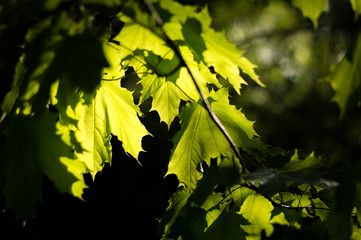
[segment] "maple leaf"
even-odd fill
[[[180,182],[191,188],[195,187],[196,183],[202,176],[201,172],[198,170],[200,163],[204,160],[217,157],[222,152],[225,154],[231,151],[228,143],[222,133],[211,119],[207,111],[199,103],[192,103],[184,108],[179,115],[181,122],[181,129],[173,138],[174,149],[171,156],[167,174],[176,174]]]
[[[203,160],[208,161],[213,158],[223,155],[233,154],[233,151],[225,137],[216,124],[214,123],[206,109],[200,103],[193,103],[187,105],[179,114],[181,129],[173,138],[174,149],[173,149],[167,174],[176,174],[180,182],[191,188],[195,188],[196,182],[203,176],[199,170],[199,166]],[[233,106],[229,105],[226,90],[220,91],[210,93],[214,100],[211,104],[213,110],[220,119],[227,130],[229,131],[237,146],[250,153],[257,149],[260,150],[267,146],[258,139],[253,139],[252,136],[257,135],[253,128],[253,123],[248,120],[243,114]]]
[[[246,239],[248,240],[255,239],[259,239],[262,231],[264,230],[267,236],[271,235],[273,231],[273,226],[269,221],[271,217],[271,212],[273,209],[273,205],[266,198],[261,195],[255,194],[257,195],[251,195],[246,198],[241,207],[238,213],[242,215],[250,224],[250,225],[241,226],[247,234]]]
[[[240,90],[241,84],[248,84],[240,75],[239,68],[245,73],[249,75],[255,82],[261,86],[264,86],[257,75],[254,70],[257,67],[246,58],[242,56],[242,52],[233,44],[226,40],[224,32],[216,32],[211,29],[201,35],[204,39],[207,49],[203,54],[205,61],[209,66],[213,66],[215,71],[221,75],[221,76],[229,81],[238,94],[240,94]]]
[[[151,52],[144,50],[137,50],[134,55],[129,56],[123,63],[127,68],[129,66],[133,68],[135,73],[140,77],[140,83],[142,87],[140,99],[140,103],[142,103],[146,100],[151,97],[153,98],[151,111],[153,110],[157,111],[162,122],[163,120],[169,127],[175,117],[179,112],[179,107],[181,100],[188,100],[190,99],[189,95],[191,90],[194,96],[198,94],[194,86],[190,88],[187,86],[191,85],[191,79],[187,79],[189,84],[185,86],[177,84],[178,79],[185,75],[187,73],[180,70],[179,59],[175,57],[172,52],[165,53],[165,55],[169,55],[173,54],[173,58],[171,60],[160,57]]]
[[[172,49],[165,45],[165,41],[149,29],[134,22],[126,16],[122,16],[121,19],[127,22],[120,32],[114,39],[114,41],[120,41],[119,45],[108,43],[105,47],[105,54],[109,62],[110,67],[104,69],[105,75],[107,79],[116,79],[124,75],[121,71],[120,66],[124,69],[129,67],[133,68],[135,72],[141,79],[142,89],[141,91],[140,104],[150,97],[153,97],[152,110],[156,110],[160,114],[160,119],[166,123],[169,127],[174,118],[179,112],[179,105],[181,100],[188,100],[191,98],[199,98],[198,93],[193,83],[191,78],[187,76],[187,72],[181,69],[179,57],[176,57]]]
[[[136,22],[130,18],[124,15],[122,15],[119,17],[121,21],[125,22],[125,24],[121,31],[113,38],[113,42],[119,42],[119,46],[118,48],[119,54],[118,59],[120,60],[119,63],[125,58],[136,50],[139,49],[150,51],[159,56],[163,56],[165,52],[169,52],[170,48],[166,46],[165,41],[150,29]]]
[[[242,56],[242,52],[233,44],[226,39],[224,32],[215,32],[210,26],[211,22],[208,10],[205,8],[197,14],[185,12],[174,12],[177,14],[177,18],[172,18],[171,21],[164,24],[164,30],[170,38],[173,41],[179,46],[186,46],[191,50],[194,60],[199,63],[203,62],[206,67],[213,67],[216,72],[229,81],[239,95],[241,84],[248,84],[240,75],[240,69],[251,77],[255,82],[261,86],[264,86],[257,75],[254,70],[256,65],[252,64],[249,60]],[[166,5],[166,9],[172,12],[171,5]],[[182,56],[185,60],[190,58],[182,53]]]
[[[84,149],[83,153],[77,153],[78,157],[85,162],[93,176],[102,169],[105,162],[111,162],[111,147],[110,142],[111,134],[115,135],[123,144],[124,150],[137,159],[139,153],[142,149],[141,142],[143,137],[149,134],[140,121],[138,115],[140,112],[138,106],[134,105],[132,95],[127,89],[120,87],[120,80],[114,80],[112,81],[102,81],[96,92],[95,96],[89,104],[83,103],[77,111],[79,118],[78,129],[75,133],[76,137]]]

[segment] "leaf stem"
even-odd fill
[[[208,100],[204,94],[201,90],[195,78],[190,69],[187,65],[178,48],[163,29],[163,21],[159,14],[152,3],[148,0],[144,0],[144,4],[145,4],[149,12],[155,20],[156,25],[160,28],[162,32],[165,37],[166,42],[179,58],[182,65],[187,69],[188,73],[193,81],[205,107],[210,116],[219,129],[220,129],[238,158],[242,169],[242,173],[248,172],[243,162],[242,157],[238,148],[230,135],[218,117],[214,112],[211,107],[211,105]]]

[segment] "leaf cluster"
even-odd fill
[[[125,152],[137,159],[142,149],[142,138],[150,134],[141,121],[143,115],[140,106],[147,101],[151,101],[150,111],[157,111],[161,120],[169,127],[176,117],[180,121],[180,129],[172,139],[173,147],[171,151],[167,175],[174,174],[178,178],[179,186],[159,224],[159,233],[163,239],[258,239],[272,236],[280,226],[321,238],[345,239],[359,236],[360,210],[358,165],[337,189],[338,182],[327,178],[328,170],[324,160],[312,153],[303,155],[297,151],[289,152],[266,145],[254,130],[252,122],[228,100],[230,91],[241,94],[240,88],[249,80],[264,87],[255,71],[256,66],[248,60],[238,48],[226,39],[224,32],[217,32],[211,28],[211,18],[207,9],[184,5],[172,0],[147,1],[83,0],[75,2],[59,1],[39,1],[40,18],[24,26],[21,52],[13,73],[6,81],[12,82],[12,88],[2,100],[0,164],[0,180],[6,200],[6,209],[13,209],[19,217],[26,218],[32,215],[41,196],[42,174],[46,175],[60,191],[81,198],[86,185],[82,174],[90,173],[94,177],[112,158],[111,138],[120,139]],[[336,92],[334,99],[344,110],[358,84],[358,42],[352,61],[344,59],[332,73],[330,82]],[[319,14],[300,1],[293,1],[314,23]],[[1,16],[9,21],[9,13],[15,3],[0,4]],[[353,79],[349,87],[339,84],[344,71],[352,73]],[[0,30],[0,34],[5,35],[12,26],[8,21]],[[322,7],[316,9],[323,9],[324,1],[318,1]],[[345,195],[353,201],[345,200]]]

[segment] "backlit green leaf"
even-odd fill
[[[175,117],[179,112],[180,100],[190,100],[192,94],[197,96],[197,92],[194,86],[189,88],[188,86],[192,84],[192,80],[190,78],[184,79],[188,72],[180,70],[180,66],[179,59],[173,56],[172,60],[165,59],[151,52],[145,51],[136,51],[137,55],[129,57],[130,61],[124,61],[125,66],[130,66],[134,69],[136,74],[141,78],[140,82],[142,85],[140,104],[150,97],[153,97],[152,106],[151,110],[157,110],[161,120],[165,122],[169,127]],[[183,82],[187,83],[189,84],[179,84],[178,79],[183,78]],[[169,52],[165,54],[168,56],[175,53]]]
[[[242,53],[235,45],[230,43],[225,37],[224,33],[218,33],[210,30],[202,35],[205,41],[207,49],[204,53],[204,58],[209,67],[213,66],[215,71],[230,82],[238,94],[240,94],[240,90],[241,84],[248,84],[240,75],[239,68],[245,73],[249,75],[255,82],[261,86],[264,86],[257,75],[254,70],[256,66],[243,56],[242,58]]]
[[[100,86],[97,91],[95,96],[90,104],[83,103],[79,108],[78,113],[79,118],[78,129],[75,133],[78,140],[82,145],[85,151],[76,155],[85,163],[93,176],[102,169],[104,162],[111,162],[111,147],[110,142],[111,134],[115,135],[123,144],[124,149],[136,159],[140,151],[142,151],[141,142],[143,137],[148,134],[145,128],[141,123],[138,117],[139,111],[138,107],[134,105],[132,96],[130,91],[120,87],[120,80],[114,80],[112,81],[102,81]]]
[[[196,14],[190,14],[177,12],[176,14],[180,17],[173,19],[178,19],[165,24],[164,29],[171,39],[180,46],[187,46],[192,52],[195,61],[204,63],[206,67],[213,67],[215,71],[230,82],[239,95],[241,84],[247,84],[245,80],[240,76],[240,69],[260,85],[264,86],[257,75],[254,70],[256,66],[242,56],[242,52],[233,44],[228,41],[223,32],[216,33],[210,26],[211,23],[208,11],[206,8]],[[182,53],[183,58],[188,59],[188,58]],[[173,11],[170,8],[166,10]]]
[[[202,174],[197,170],[200,164],[204,160],[209,161],[210,158],[218,157],[221,153],[226,154],[232,153],[228,143],[223,135],[212,120],[211,120],[207,111],[202,106],[197,103],[192,103],[184,108],[179,115],[181,122],[181,131],[177,133],[173,139],[174,149],[171,156],[167,174],[176,174],[180,183],[185,184],[187,187],[194,188],[198,180],[201,178]]]
[[[273,225],[269,222],[271,217],[271,212],[273,208],[272,204],[265,198],[261,195],[249,195],[246,199],[242,205],[239,212],[243,217],[249,221],[250,225],[242,226],[242,227],[248,235],[246,237],[247,240],[254,239],[260,239],[260,233],[264,230],[267,237],[271,235],[273,231]]]
[[[210,158],[215,158],[222,155],[226,156],[234,153],[224,135],[210,117],[206,109],[197,103],[193,103],[186,106],[181,112],[179,116],[181,123],[181,131],[177,133],[173,139],[174,149],[171,156],[168,170],[168,174],[176,174],[180,182],[191,188],[195,186],[197,180],[201,179],[201,174],[198,169],[200,163],[204,160],[208,162]],[[257,135],[253,128],[253,123],[248,120],[244,115],[233,106],[228,104],[228,100],[226,96],[226,91],[219,90],[218,92],[212,92],[211,96],[215,98],[211,105],[214,111],[230,134],[238,147],[251,154],[255,151],[265,148],[265,145],[258,139],[253,139],[252,136]]]

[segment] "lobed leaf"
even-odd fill
[[[208,112],[198,103],[193,103],[186,106],[179,115],[181,123],[181,129],[173,138],[174,149],[171,155],[167,174],[176,174],[179,182],[190,188],[194,188],[197,182],[202,176],[198,169],[200,164],[204,160],[209,162],[210,158],[214,158],[218,156],[222,153],[226,154],[231,152],[230,146],[221,132],[209,116]]]
[[[85,162],[89,170],[93,176],[102,169],[105,162],[111,162],[111,147],[110,142],[111,134],[116,136],[123,144],[124,150],[137,159],[139,152],[143,150],[141,144],[142,138],[149,134],[137,116],[140,112],[138,107],[134,105],[132,96],[130,92],[124,88],[120,88],[120,80],[113,81],[102,81],[100,87],[98,88],[95,96],[89,104],[83,103],[77,113],[79,117],[78,130],[74,132],[78,140],[82,145],[85,150],[77,155],[81,160]]]
[[[247,240],[254,239],[259,239],[261,232],[265,230],[266,236],[270,236],[273,231],[273,225],[269,222],[271,217],[271,212],[273,208],[272,204],[265,198],[261,195],[250,195],[244,201],[239,212],[251,225],[241,226],[247,234],[246,238]]]
[[[215,71],[230,82],[239,95],[241,84],[247,84],[240,74],[240,69],[260,85],[264,86],[257,75],[254,70],[256,66],[242,56],[242,52],[233,44],[228,41],[223,32],[216,32],[210,27],[211,23],[210,17],[207,9],[205,8],[197,14],[187,12],[185,8],[183,12],[175,12],[176,16],[171,19],[171,21],[164,24],[164,29],[167,34],[179,47],[186,46],[191,50],[193,56],[193,60],[199,63],[203,63],[207,67],[213,67]],[[171,12],[175,10],[166,5],[166,10]],[[186,60],[188,57],[182,53],[182,55]]]

